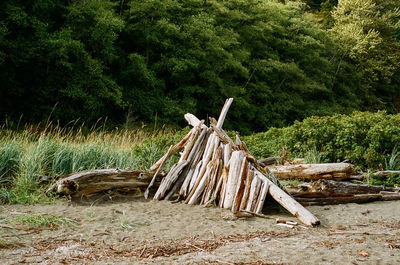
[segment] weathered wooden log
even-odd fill
[[[253,169],[252,171],[250,167],[247,174],[247,176],[246,181],[244,194],[242,199],[240,207],[240,211],[245,210],[246,208],[250,193],[251,184],[253,179],[253,173],[254,175]]]
[[[296,197],[296,200],[301,204],[305,206],[320,205],[330,205],[350,203],[367,203],[377,201],[400,200],[400,194],[387,195],[379,194],[358,194],[358,195],[338,197],[330,197],[312,198],[308,198]]]
[[[261,187],[260,192],[259,198],[258,198],[256,206],[255,213],[260,214],[262,213],[262,211],[266,197],[268,193],[269,186],[268,182],[264,182]]]
[[[189,154],[191,153],[192,149],[196,142],[197,136],[199,135],[200,131],[200,126],[203,124],[204,120],[199,124],[199,125],[193,128],[193,131],[190,137],[184,147],[184,151],[183,151],[179,160],[179,162],[183,161],[184,160],[188,160]],[[193,156],[194,158],[194,155]]]
[[[194,127],[198,126],[201,122],[196,116],[190,113],[186,113],[184,116],[185,119],[187,120],[188,124]],[[207,128],[207,126],[203,124],[201,126],[202,130],[203,128]]]
[[[159,200],[163,199],[166,193],[176,181],[180,173],[183,169],[189,162],[186,160],[182,160],[184,161],[179,162],[173,166],[169,172],[166,177],[164,177],[154,197],[155,200]]]
[[[205,138],[208,131],[208,128],[203,128],[199,136],[194,144],[193,144],[191,149],[188,155],[182,154],[181,158],[185,157],[189,163],[188,164],[183,170],[181,174],[179,175],[178,179],[174,185],[165,198],[165,199],[170,200],[171,200],[173,196],[181,187],[187,177],[189,182],[192,175],[188,176],[190,171],[193,170],[193,166],[199,161],[202,150],[203,152],[202,145],[203,143]],[[187,189],[187,186],[183,188],[183,189]]]
[[[197,179],[193,189],[189,193],[185,201],[187,203],[193,204],[198,198],[199,194],[199,190],[203,191],[203,185],[205,180],[203,179],[205,174],[207,165],[208,165],[212,155],[215,153],[216,149],[215,147],[219,146],[220,139],[219,139],[214,132],[210,137],[207,143],[203,156],[202,161],[202,165],[199,171],[198,176],[193,176]],[[233,98],[226,99],[226,101],[221,111],[216,127],[222,128],[225,118],[230,106],[233,102]],[[196,198],[191,199],[196,192]],[[198,191],[198,187],[202,183],[199,189]]]
[[[221,140],[224,143],[228,145],[235,150],[238,150],[239,148],[233,141],[225,132],[222,128],[219,128],[214,125],[211,125],[212,130],[214,131]]]
[[[199,175],[198,173],[199,173],[201,166],[202,168],[202,163],[204,162],[200,161],[199,162],[196,167],[193,173],[193,175],[190,182],[187,193],[188,193],[192,190],[193,190],[194,187],[197,182],[197,179]],[[184,196],[186,197],[190,194],[186,195]]]
[[[199,200],[199,198],[204,190],[206,182],[207,182],[210,175],[211,171],[213,167],[214,166],[213,161],[209,161],[206,167],[206,170],[203,176],[199,176],[199,178],[198,185],[193,188],[193,193],[189,195],[185,202],[191,205],[194,204],[196,204]]]
[[[217,124],[217,128],[222,128],[224,122],[228,111],[233,101],[233,98],[228,98],[225,102],[225,103],[220,113]]]
[[[197,180],[196,181],[193,186],[193,187],[189,192],[189,194],[184,202],[189,203],[190,199],[194,194],[196,192],[196,202],[199,195],[200,197],[199,191],[195,192],[198,190],[198,186],[201,184],[200,188],[202,193],[204,186],[204,176],[207,170],[210,161],[214,147],[214,145],[219,143],[214,134],[212,134],[208,140],[203,156],[202,161],[201,159],[202,163],[197,175],[193,175],[193,178]],[[192,199],[192,204],[194,203]]]
[[[206,147],[206,145],[211,134],[211,130],[207,128],[203,128],[206,132],[205,136],[203,135],[203,131],[199,138],[197,144],[199,145],[198,150],[198,151],[195,155],[195,157],[184,181],[181,187],[179,194],[181,196],[183,196],[183,198],[186,198],[188,194],[192,189],[194,185],[196,182],[196,177],[198,176],[198,172],[200,169],[202,163],[201,160],[202,157]],[[204,136],[204,139],[201,138]]]
[[[317,197],[334,197],[349,196],[357,194],[376,194],[385,191],[393,192],[400,191],[400,188],[389,187],[383,186],[377,186],[365,184],[356,184],[348,182],[339,182],[331,180],[318,180],[310,185],[302,186],[302,191],[298,192],[292,192],[291,195],[298,197],[310,197],[308,198]]]
[[[237,187],[240,174],[241,165],[244,160],[244,155],[242,151],[234,151],[232,154],[229,164],[230,167],[229,170],[227,182],[223,208],[228,208],[228,209],[232,208],[233,202]]]
[[[244,195],[245,190],[246,180],[248,173],[248,162],[245,158],[244,161],[242,164],[241,170],[240,171],[239,180],[237,188],[232,207],[232,211],[234,214],[238,212],[239,212],[241,203]]]
[[[253,179],[251,184],[249,197],[248,200],[246,207],[246,211],[251,212],[255,212],[256,205],[262,183],[260,178],[254,176],[254,169],[252,169],[253,175]]]
[[[269,183],[269,193],[275,200],[292,214],[305,224],[311,226],[318,225],[320,222],[315,216],[290,196],[282,190],[270,180],[255,168],[255,173],[257,177],[258,177],[263,181]]]
[[[223,206],[225,198],[226,192],[226,188],[228,180],[229,168],[225,166],[224,166],[222,170],[222,174],[221,176],[222,180],[222,184],[220,193],[220,197],[218,205],[221,208],[223,208]]]
[[[325,164],[305,164],[291,165],[269,166],[265,167],[279,179],[302,179],[307,180],[330,179],[335,179],[339,180],[343,179],[348,178],[354,173],[354,165],[347,163],[329,163]]]
[[[214,164],[212,169],[210,175],[209,181],[206,182],[206,185],[204,193],[201,201],[200,204],[204,204],[208,203],[211,198],[216,185],[217,185],[217,179],[221,161],[222,146],[219,146],[215,153],[216,155],[214,159],[213,160]]]
[[[128,189],[145,188],[150,182],[154,173],[145,171],[110,169],[101,169],[97,170],[85,171],[65,176],[60,179],[48,189],[48,193],[53,191],[60,194],[70,195],[73,197],[89,196],[104,191],[115,189]],[[160,175],[157,177],[161,177],[165,175]]]

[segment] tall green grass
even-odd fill
[[[42,130],[37,126],[27,126],[23,129],[18,131],[1,128],[0,135],[0,202],[7,203],[21,203],[26,204],[50,201],[43,191],[45,186],[40,184],[44,176],[51,177],[65,175],[80,171],[105,168],[136,169],[147,169],[166,151],[169,145],[177,141],[188,130],[176,131],[163,129],[154,131],[146,131],[142,129],[130,130],[115,130],[110,132],[96,129],[84,132],[83,128],[73,129],[67,129],[51,125]]]
[[[129,130],[125,129],[116,129],[109,132],[101,128],[94,128],[87,130],[83,127],[76,128],[72,126],[67,129],[59,126],[48,125],[43,128],[37,126],[27,126],[19,130],[12,130],[5,127],[0,128],[0,202],[17,203],[29,203],[44,202],[52,199],[45,196],[43,191],[45,187],[41,182],[44,176],[54,177],[73,173],[79,171],[104,168],[137,169],[147,169],[166,152],[169,146],[176,143],[188,132],[188,128],[181,130],[174,130],[162,128],[157,130],[142,128]],[[286,128],[272,128],[266,132],[243,137],[251,152],[258,158],[279,155],[283,148],[294,157],[303,157],[310,163],[327,162],[338,162],[346,159],[357,165],[359,169],[371,168],[376,169],[400,169],[400,153],[397,147],[400,145],[400,114],[394,115],[389,115],[383,112],[374,113],[364,112],[355,112],[350,115],[336,115],[324,117],[311,117]],[[400,184],[400,180],[396,175],[394,180],[382,180]],[[177,157],[168,161],[167,168],[175,161]],[[232,137],[236,132],[227,132]]]

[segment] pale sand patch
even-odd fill
[[[400,202],[377,202],[366,204],[351,204],[331,206],[320,206],[306,207],[321,220],[321,227],[307,229],[299,227],[294,229],[277,226],[274,218],[297,221],[295,218],[275,207],[273,211],[266,212],[272,219],[255,218],[239,219],[232,217],[230,211],[212,207],[192,206],[180,203],[173,204],[165,201],[146,201],[137,198],[130,201],[109,202],[80,205],[62,201],[52,205],[36,205],[32,206],[8,205],[0,207],[0,219],[11,219],[20,214],[54,214],[64,216],[78,222],[78,226],[68,226],[53,230],[27,231],[23,231],[0,228],[0,237],[17,244],[0,250],[0,264],[36,263],[41,264],[236,264],[260,264],[264,263],[281,264],[400,264],[400,222]],[[387,233],[391,235],[328,234],[334,232],[351,231],[378,233]]]

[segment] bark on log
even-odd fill
[[[330,179],[335,179],[339,180],[347,178],[351,176],[354,172],[354,166],[348,163],[329,163],[325,164],[307,164],[291,165],[269,166],[265,167],[279,179],[302,179],[307,180]]]
[[[320,222],[313,214],[306,209],[290,196],[282,190],[270,180],[266,177],[260,172],[256,168],[255,173],[257,177],[258,177],[265,182],[269,183],[269,194],[280,204],[292,214],[305,224],[311,226],[318,225]]]
[[[72,197],[90,196],[96,193],[113,189],[134,189],[147,187],[151,180],[153,175],[151,172],[144,171],[111,169],[101,169],[99,170],[85,171],[69,175],[64,177],[59,180],[48,189],[48,192],[53,191],[57,193],[74,196]]]

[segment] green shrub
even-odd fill
[[[314,116],[306,119],[301,122],[297,121],[292,126],[280,129],[273,128],[266,132],[252,135],[242,138],[246,142],[251,152],[258,157],[266,157],[275,155],[279,155],[280,150],[285,147],[289,150],[292,156],[305,157],[311,153],[318,153],[320,162],[338,162],[347,159],[351,162],[361,167],[368,167],[379,168],[384,166],[386,161],[390,161],[394,147],[400,143],[400,114],[396,115],[389,115],[384,112],[371,113],[369,112],[355,112],[350,115],[337,115],[322,117]]]
[[[374,185],[382,185],[390,187],[399,186],[400,184],[400,175],[396,174],[391,174],[387,176],[379,176],[372,174],[370,180],[369,179],[369,184]]]

